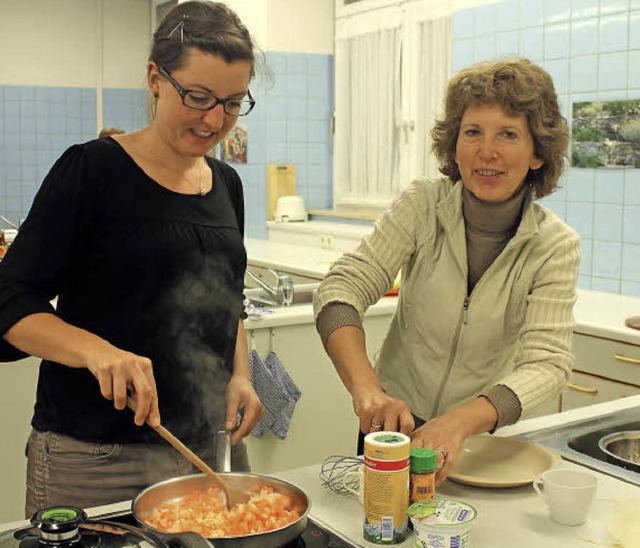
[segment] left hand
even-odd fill
[[[437,456],[436,486],[440,484],[447,478],[461,451],[466,436],[446,414],[429,421],[419,428],[413,431],[410,435],[412,439],[411,447],[422,447],[436,450]]]
[[[468,436],[493,431],[498,419],[498,414],[496,409],[490,401],[484,396],[480,396],[472,400],[451,409],[446,413],[429,421],[411,433],[412,447],[422,447],[434,449],[440,454],[437,460],[441,467],[436,474],[436,485],[440,484],[447,478],[462,450],[463,443]]]
[[[259,420],[264,416],[265,412],[264,408],[258,396],[253,387],[250,379],[242,375],[236,375],[231,377],[226,390],[226,410],[225,429],[232,431],[230,444],[234,445],[240,440],[248,435]],[[236,429],[237,419],[239,411],[242,411],[242,421]]]

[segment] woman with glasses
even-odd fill
[[[253,40],[235,13],[221,3],[190,1],[172,8],[155,32],[147,69],[147,83],[153,98],[153,120],[145,129],[72,146],[59,158],[44,181],[17,238],[0,268],[0,351],[5,360],[29,353],[42,358],[29,443],[26,516],[42,508],[60,504],[89,507],[133,498],[143,487],[169,477],[192,473],[196,470],[146,424],[164,426],[213,466],[217,430],[232,430],[232,469],[242,471],[250,470],[243,439],[265,412],[251,382],[244,328],[243,283],[245,268],[243,187],[232,167],[205,156],[255,104],[249,89],[256,62]],[[137,412],[127,409],[129,395]],[[57,295],[57,308],[49,303]]]

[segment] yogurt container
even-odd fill
[[[470,530],[478,514],[474,507],[464,502],[453,500],[438,500],[434,499],[415,502],[409,506],[407,513],[411,520],[416,541],[417,548],[470,548]]]

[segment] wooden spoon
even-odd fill
[[[201,471],[221,490],[224,495],[225,506],[229,509],[230,492],[228,487],[219,475],[215,472],[201,459],[177,438],[171,432],[161,425],[157,426],[153,426],[148,423],[161,437],[167,441],[186,458]],[[135,413],[137,409],[136,403],[129,397],[127,397],[127,406]]]

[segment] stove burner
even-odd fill
[[[357,545],[351,543],[341,538],[326,528],[315,522],[312,518],[308,518],[306,527],[300,536],[280,548],[355,548]],[[130,511],[115,515],[101,516],[100,519],[105,519],[111,522],[115,522],[135,526],[139,526]]]

